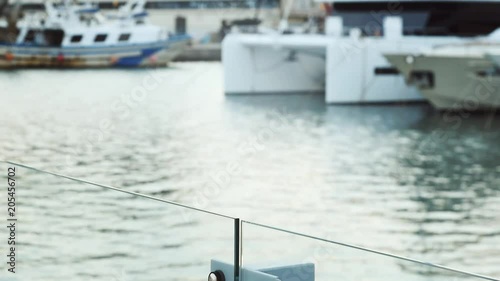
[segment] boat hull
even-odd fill
[[[166,65],[181,52],[187,45],[189,41],[188,37],[180,37],[173,40],[162,41],[143,44],[123,45],[95,47],[74,47],[70,48],[58,47],[40,47],[25,45],[0,45],[0,69],[35,68],[96,68],[119,67],[145,67],[162,66]]]
[[[266,94],[312,92],[323,92],[325,87],[325,47],[327,43],[326,38],[318,36],[309,36],[311,40],[305,40],[309,45],[302,43],[302,37],[291,35],[286,37],[261,34],[227,34],[222,43],[222,59],[224,70],[225,93],[230,94]],[[286,40],[289,45],[281,44],[280,40]]]
[[[418,52],[422,49],[430,48],[434,44],[443,44],[461,42],[462,38],[454,37],[403,36],[394,38],[390,37],[367,37],[353,38],[345,36],[336,36],[312,34],[228,34],[223,40],[222,57],[224,72],[224,85],[226,94],[253,94],[318,92],[325,93],[325,102],[331,104],[386,103],[399,102],[416,102],[425,100],[416,87],[408,86],[399,74],[391,69],[391,66],[382,54],[386,52]]]
[[[406,82],[410,85],[417,86],[424,97],[436,108],[440,110],[465,110],[470,111],[491,109],[500,107],[500,76],[494,73],[494,64],[491,59],[481,56],[472,56],[468,57],[460,56],[441,55],[425,56],[413,56],[410,54],[388,54],[386,57],[392,65],[396,67],[405,77]]]

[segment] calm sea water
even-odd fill
[[[0,154],[3,158],[93,181],[262,223],[490,275],[500,278],[500,118],[493,114],[438,114],[425,104],[358,106],[328,106],[321,95],[223,96],[222,66],[217,63],[186,63],[160,70],[16,71],[0,73]],[[0,280],[205,280],[211,257],[232,262],[233,224],[230,220],[18,168],[18,274],[6,273],[3,259]],[[435,277],[457,277],[389,258],[385,258],[244,223],[243,228],[243,264],[278,264],[290,261],[311,261],[316,264],[317,280],[386,280],[390,278],[429,280]],[[4,238],[0,244],[3,254],[7,246]],[[3,203],[7,193],[3,191],[0,195]],[[9,235],[4,228],[2,237]]]

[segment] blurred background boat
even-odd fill
[[[407,85],[397,69],[390,65],[383,54],[390,52],[418,52],[438,45],[465,42],[474,38],[486,36],[500,26],[500,20],[497,15],[500,10],[500,1],[399,1],[355,1],[339,0],[332,3],[323,3],[324,17],[311,11],[305,21],[292,23],[288,20],[295,2],[284,1],[281,23],[275,31],[258,26],[253,33],[241,31],[228,34],[223,43],[223,60],[225,75],[225,91],[230,94],[260,94],[271,93],[324,92],[326,103],[357,103],[419,101],[424,99],[415,87]],[[306,6],[318,6],[322,3],[312,3],[306,0]]]
[[[50,2],[45,2],[45,14],[35,13],[24,15],[21,19],[19,5],[15,5],[9,12],[0,26],[0,33],[3,34],[0,47],[0,68],[39,67],[69,67],[74,68],[97,67],[128,67],[165,65],[186,46],[190,38],[184,34],[171,34],[165,29],[148,22],[148,13],[144,10],[145,1],[138,0],[128,2],[113,13],[106,15],[102,14],[98,7],[89,3],[83,4],[67,1],[57,4]]]

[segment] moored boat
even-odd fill
[[[500,0],[484,1],[444,1],[414,0],[392,1],[320,0],[314,2],[324,2],[325,14],[323,33],[308,32],[304,31],[296,32],[285,26],[271,33],[263,28],[256,33],[250,34],[241,32],[228,34],[223,41],[222,57],[225,76],[224,86],[227,94],[252,94],[312,92],[325,92],[325,103],[342,104],[402,102],[422,101],[425,99],[415,87],[407,85],[401,75],[383,56],[387,53],[417,53],[436,45],[465,43],[478,38],[483,38],[500,26],[498,14],[500,10]]]
[[[0,44],[0,68],[47,67],[74,68],[99,67],[132,67],[165,65],[188,44],[190,39],[188,35],[171,34],[166,30],[148,22],[147,13],[144,8],[145,1],[130,1],[120,8],[116,13],[106,16],[100,12],[97,7],[89,4],[77,4],[66,1],[61,4],[45,3],[45,9],[46,15],[35,14],[26,16],[19,21],[10,19],[5,21],[0,26],[0,33],[4,33],[3,40]]]
[[[416,86],[435,108],[442,110],[465,110],[469,111],[482,110],[500,107],[500,43],[495,40],[482,40],[476,42],[439,46],[423,52],[417,53],[406,52],[402,53],[389,53],[385,55],[389,62],[403,74],[408,85]]]

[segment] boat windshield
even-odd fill
[[[43,30],[39,29],[30,29],[27,33],[24,39],[23,43],[30,45],[49,47],[60,47],[62,43],[64,36],[64,31],[57,29],[47,29]]]

